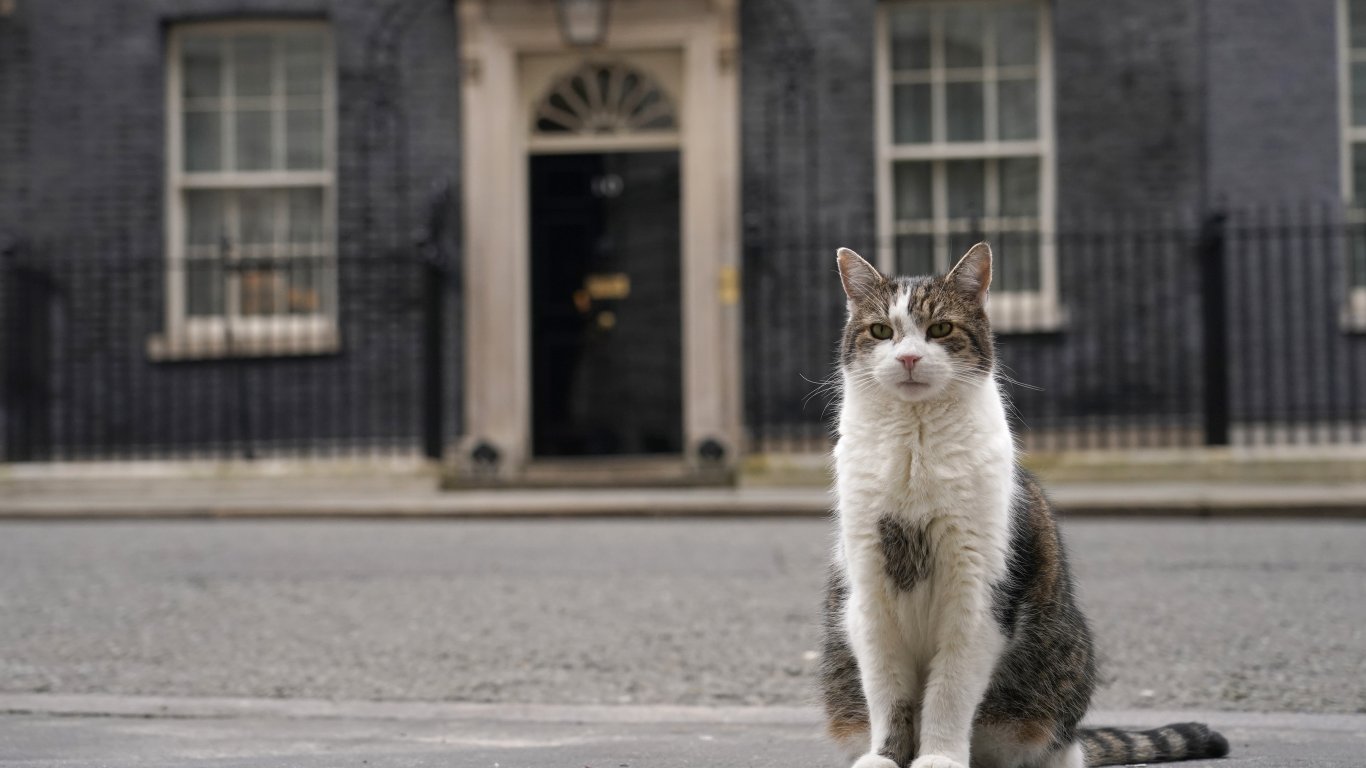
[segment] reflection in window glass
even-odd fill
[[[1004,140],[1023,140],[1036,138],[1038,125],[1037,106],[1038,85],[1032,78],[1018,80],[1003,80],[998,83],[998,111],[999,139]]]
[[[947,216],[951,219],[981,217],[986,211],[986,200],[984,187],[986,161],[968,160],[966,161],[951,161],[946,164],[947,176],[948,202]]]
[[[947,140],[951,142],[978,141],[984,139],[984,91],[983,84],[979,82],[965,82],[963,83],[950,83],[945,86],[947,117]]]
[[[902,220],[933,219],[932,178],[932,167],[930,163],[920,162],[902,162],[895,165],[896,213],[897,218]]]
[[[931,42],[930,11],[923,6],[902,4],[893,7],[889,12],[891,40],[892,66],[894,70],[925,70],[931,67]]]
[[[913,83],[894,86],[894,141],[898,143],[925,143],[932,141],[932,121],[931,88],[930,84],[919,84]]]
[[[1000,211],[1003,216],[1036,217],[1039,213],[1039,162],[1037,157],[1001,158],[998,167]]]
[[[941,9],[943,31],[944,63],[947,68],[975,68],[984,66],[984,54],[983,47],[986,17],[982,8],[975,4],[964,3]]]

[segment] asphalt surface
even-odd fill
[[[818,606],[831,529],[821,520],[646,520],[551,521],[239,521],[0,523],[0,692],[594,704],[809,705]],[[1366,523],[1207,521],[1071,521],[1064,526],[1083,601],[1098,637],[1105,677],[1096,708],[1366,713]]]
[[[14,715],[0,718],[0,765],[76,768],[173,767],[238,768],[315,767],[414,768],[421,766],[557,768],[689,768],[719,766],[759,768],[828,767],[847,765],[845,758],[820,737],[813,711],[680,711],[676,708],[627,707],[567,717],[557,712],[539,713],[525,708],[418,712],[395,715],[371,706],[334,706],[328,716],[291,717],[271,707],[248,703],[230,715],[161,717]],[[1231,741],[1231,759],[1185,762],[1184,768],[1357,768],[1366,749],[1366,715],[1226,715],[1214,722]],[[1108,722],[1144,728],[1190,718],[1190,713],[1110,713]]]

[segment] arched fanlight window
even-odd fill
[[[623,63],[586,62],[573,72],[557,81],[537,106],[534,118],[534,133],[553,135],[596,135],[678,130],[677,120],[673,103],[653,79],[638,70]]]

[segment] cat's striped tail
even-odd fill
[[[1110,728],[1078,729],[1078,738],[1082,746],[1087,768],[1098,766],[1161,762],[1191,759],[1225,757],[1229,751],[1228,742],[1222,735],[1201,723],[1177,723],[1150,730],[1135,731]]]

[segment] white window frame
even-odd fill
[[[165,100],[167,143],[165,193],[166,233],[165,312],[164,331],[148,339],[147,352],[152,359],[189,359],[246,356],[286,356],[330,353],[339,349],[338,312],[338,265],[336,155],[337,123],[335,43],[330,24],[319,20],[262,20],[176,24],[168,32]],[[188,33],[206,33],[225,35],[256,32],[277,34],[289,30],[308,30],[322,33],[324,64],[322,101],[323,123],[322,170],[213,171],[184,171],[181,44]],[[229,314],[218,316],[191,317],[186,314],[185,278],[186,192],[196,190],[286,189],[291,187],[322,188],[322,235],[330,250],[321,275],[320,311],[314,314],[246,316]],[[230,148],[235,137],[229,120],[229,128],[221,140]]]
[[[876,5],[875,79],[875,142],[877,149],[877,265],[885,272],[896,272],[896,224],[894,209],[894,164],[899,161],[985,160],[1016,157],[1038,157],[1040,182],[1038,226],[1039,230],[1040,288],[1036,291],[992,291],[988,307],[995,330],[1009,332],[1035,332],[1060,330],[1066,317],[1059,301],[1055,228],[1056,214],[1056,185],[1054,125],[1053,42],[1050,4],[1044,0],[997,0],[996,5],[1032,5],[1038,10],[1038,130],[1036,139],[1003,141],[992,139],[970,142],[935,141],[912,144],[895,144],[892,135],[893,122],[890,14],[893,6],[917,4],[944,7],[953,5],[959,0],[897,0]],[[941,173],[934,173],[935,211],[945,211],[947,191]],[[941,124],[933,135],[943,137],[947,112],[937,96],[931,118]],[[936,216],[931,234],[947,236],[951,231],[947,220]],[[948,268],[960,254],[939,254],[937,268]],[[989,128],[994,125],[995,117],[989,100],[984,118]],[[985,217],[980,221],[988,231],[994,221],[1005,221]],[[943,67],[933,67],[934,79],[943,80]],[[932,57],[942,56],[941,46],[936,45]],[[988,179],[988,191],[997,188]]]
[[[1340,159],[1341,192],[1344,203],[1344,220],[1349,226],[1360,227],[1366,233],[1366,200],[1358,201],[1353,199],[1355,185],[1353,157],[1354,144],[1366,144],[1366,126],[1354,126],[1352,116],[1352,63],[1366,61],[1366,49],[1353,50],[1351,46],[1350,15],[1350,0],[1339,0],[1337,7],[1337,24],[1339,77]],[[1352,285],[1348,282],[1347,304],[1342,321],[1343,329],[1353,332],[1366,332],[1366,285]],[[1352,258],[1350,230],[1344,241],[1348,250],[1347,259]]]

